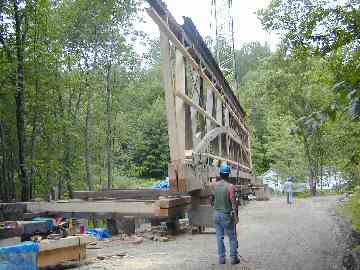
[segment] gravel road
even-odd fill
[[[238,227],[239,249],[242,261],[239,266],[222,265],[217,265],[216,241],[213,233],[197,235],[186,234],[179,236],[174,241],[164,242],[156,242],[147,240],[139,244],[131,244],[120,241],[107,242],[101,244],[101,249],[89,250],[90,263],[80,267],[84,270],[91,269],[111,270],[115,269],[150,270],[172,269],[179,270],[216,269],[297,270],[332,270],[341,269],[342,256],[346,247],[346,242],[344,237],[344,227],[340,218],[335,215],[336,202],[338,197],[329,196],[306,199],[296,199],[293,206],[286,206],[284,198],[274,198],[266,202],[252,202],[245,207],[241,209],[240,220]],[[119,254],[124,251],[129,255],[123,258],[115,256],[101,261],[92,259],[96,256],[102,255],[106,256]]]

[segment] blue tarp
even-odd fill
[[[38,243],[32,242],[23,242],[17,245],[6,247],[0,247],[0,270],[37,270],[37,256],[40,248]]]
[[[169,181],[167,180],[163,180],[165,181],[162,181],[158,183],[153,185],[152,188],[155,189],[169,189],[170,187]]]
[[[99,239],[101,239],[110,238],[111,236],[110,232],[108,230],[99,228],[94,228],[96,229],[89,229],[87,233]]]

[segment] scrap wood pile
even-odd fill
[[[57,224],[55,219],[47,218],[41,218],[37,220],[27,221],[4,221],[0,222],[0,268],[5,270],[9,269],[30,270],[36,269],[39,267],[45,267],[62,263],[66,261],[80,261],[85,259],[86,255],[86,245],[95,239],[89,235],[81,234],[76,234],[76,230],[72,228],[71,221],[68,222],[63,219],[59,219]]]

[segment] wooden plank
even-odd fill
[[[224,117],[225,127],[230,127],[229,118],[229,112],[227,108],[225,108],[224,111]],[[226,156],[229,160],[230,155],[229,157],[230,149],[230,139],[228,135],[226,135]]]
[[[247,138],[248,145],[247,143],[247,149],[249,149],[247,155],[249,162],[249,166],[252,171],[252,156],[250,150],[251,152],[251,138],[249,135]]]
[[[66,248],[74,246],[85,245],[96,240],[94,237],[86,235],[82,235],[84,236],[71,236],[64,238],[63,238],[56,240],[51,240],[47,239],[40,242],[40,252],[51,250],[58,249]]]
[[[183,99],[175,98],[176,122],[177,150],[176,159],[178,160],[183,159],[185,156],[185,104]],[[176,95],[181,94],[182,96],[186,96],[186,75],[185,62],[183,54],[178,50],[176,50],[176,56],[175,81]]]
[[[166,217],[171,219],[175,218],[179,218],[183,216],[185,213],[187,209],[187,207],[185,206],[176,206],[178,207],[166,208],[160,208],[159,215],[161,217]]]
[[[37,263],[38,267],[44,267],[56,265],[67,261],[76,261],[80,262],[86,258],[86,245],[76,245],[78,246],[73,246],[57,249],[42,251],[38,254],[38,258]]]
[[[151,200],[155,200],[160,196],[161,192],[160,190],[150,189],[125,189],[124,190],[120,190],[92,191],[74,191],[74,198],[77,199],[84,199],[82,200],[94,199],[96,200],[109,198],[116,199],[132,199],[147,200],[145,199]]]
[[[207,99],[206,110],[208,114],[212,116],[213,108],[213,93],[211,89],[207,89]],[[208,133],[212,128],[212,124],[210,120],[208,118],[206,122],[207,127],[206,128]]]
[[[228,163],[246,170],[247,171],[251,171],[250,168],[237,162],[227,159],[225,159],[221,157],[214,155],[206,153],[203,154],[205,155],[215,159],[220,160],[226,161]]]
[[[167,113],[168,133],[169,137],[170,159],[172,160],[176,160],[178,151],[177,148],[177,141],[176,118],[176,114],[174,109],[175,107],[175,99],[173,86],[172,81],[172,71],[170,51],[170,46],[169,41],[167,37],[164,33],[160,31],[160,43],[161,51],[163,59],[163,75],[165,95],[165,102]]]
[[[168,190],[148,189],[114,189],[109,191],[108,190],[100,191],[74,191],[74,199],[89,200],[87,199],[100,200],[110,198],[118,200],[138,201],[157,200],[159,196],[178,195],[185,195],[187,194],[179,193],[174,194]]]
[[[215,118],[197,104],[194,103],[192,99],[188,96],[178,92],[176,92],[176,96],[183,100],[186,103],[192,107],[194,107],[197,111],[198,112],[204,116],[204,117],[208,119],[213,123],[218,126],[222,126],[219,121],[215,119]]]
[[[176,198],[172,198],[160,199],[159,202],[159,207],[162,208],[171,208],[177,206],[191,203],[191,196],[187,196],[185,197]]]
[[[223,108],[222,107],[222,103],[220,99],[218,98],[217,97],[216,112],[216,119],[221,125],[222,127],[222,112]],[[221,136],[222,138],[221,134],[218,138],[218,147],[219,147],[218,151],[218,155],[221,156],[222,156],[222,141]]]
[[[127,202],[105,201],[79,201],[77,202],[60,203],[52,202],[32,202],[26,203],[29,211],[32,212],[53,212],[62,213],[77,214],[84,213],[91,214],[106,213],[116,213],[128,216],[142,216],[146,217],[154,215],[155,209],[154,203],[140,202]]]
[[[195,106],[190,106],[191,114],[191,122],[192,138],[192,142],[193,148],[195,148],[199,141],[199,139],[197,136],[197,110]],[[200,85],[200,75],[199,77],[197,73],[196,75],[197,75],[195,79],[196,81],[194,85],[193,94],[192,100],[194,104],[199,105],[199,97],[200,89],[199,91]]]

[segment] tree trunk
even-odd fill
[[[0,200],[5,202],[9,201],[9,194],[7,174],[7,165],[6,167],[7,157],[6,151],[5,144],[6,146],[5,137],[4,123],[0,120],[0,143],[1,155],[2,159],[0,160],[1,162],[0,189],[0,196],[1,194]]]
[[[36,155],[36,144],[38,128],[37,126],[38,124],[38,107],[39,106],[35,105],[32,120],[32,124],[31,145],[31,160],[30,181],[30,195],[32,199],[36,189],[35,176],[36,167],[35,163]],[[35,83],[36,101],[38,97],[39,85],[39,81],[37,78]]]
[[[88,93],[87,108],[86,117],[85,122],[86,120],[85,127],[85,159],[86,179],[88,187],[88,190],[92,190],[92,180],[91,167],[90,169],[91,163],[91,150],[90,148],[92,135],[91,132],[92,120],[93,100],[93,95],[91,89],[89,89]]]
[[[308,161],[309,177],[309,184],[311,193],[314,197],[316,194],[316,176],[314,164],[310,151],[310,146],[308,140],[308,139],[305,134],[303,137],[304,138],[304,142],[305,154]]]
[[[22,25],[22,19],[19,10],[17,0],[14,0],[14,10],[15,24],[16,44],[17,67],[16,86],[16,93],[15,97],[16,103],[16,112],[17,130],[18,144],[19,162],[21,189],[21,201],[28,201],[30,198],[30,186],[27,167],[26,160],[26,132],[24,100],[25,83],[24,82],[24,50],[25,32],[21,31]]]
[[[107,124],[107,176],[108,180],[107,185],[108,189],[110,190],[112,186],[112,113],[111,108],[112,98],[112,94],[110,82],[111,72],[111,64],[107,65],[106,85],[106,89],[107,95],[106,102]]]

